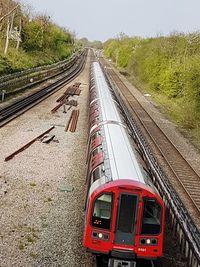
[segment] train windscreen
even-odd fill
[[[136,195],[129,194],[125,193],[121,193],[120,196],[118,207],[118,213],[116,225],[115,236],[115,243],[120,244],[132,244],[133,246],[134,241],[134,237],[136,218],[138,202],[138,196]]]
[[[156,199],[152,199],[144,198],[143,201],[143,213],[142,220],[141,235],[156,235],[160,234],[161,230],[161,226],[162,210],[160,205],[157,201]]]
[[[112,207],[112,194],[105,193],[97,198],[95,201],[93,210],[92,219],[92,226],[95,227],[107,230],[111,229],[110,228],[111,223]]]

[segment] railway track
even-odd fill
[[[188,265],[192,267],[200,266],[200,234],[198,229],[199,225],[200,203],[200,179],[198,175],[195,171],[181,154],[173,143],[168,138],[151,117],[143,108],[127,87],[108,63],[103,59],[101,59],[101,63],[105,70],[106,75],[111,87],[114,86],[116,96],[122,107],[122,111],[125,115],[128,124],[133,134],[133,138],[136,139],[139,143],[153,175],[154,183],[164,198],[170,219],[173,228],[173,232],[178,240],[182,254],[186,257]],[[176,178],[182,193],[180,193],[190,208],[187,211],[179,197],[153,156],[143,136],[145,133],[159,152],[172,175]],[[144,129],[141,131],[140,126]]]
[[[106,64],[107,68],[106,70],[111,78],[117,86],[129,105],[134,114],[139,120],[153,142],[159,150],[162,156],[167,163],[180,184],[191,201],[196,212],[200,215],[200,178],[196,172],[182,155],[176,147],[161,129],[148,113],[142,106],[127,87],[120,78],[108,64],[104,60],[104,64]]]
[[[4,108],[0,109],[0,127],[4,126],[6,124],[26,111],[45,99],[58,90],[66,84],[75,78],[82,71],[86,60],[86,55],[87,53],[86,50],[78,62],[68,71],[66,76],[58,80],[54,83],[32,94],[27,97],[16,102]]]

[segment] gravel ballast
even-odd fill
[[[21,266],[94,266],[94,260],[92,256],[86,252],[82,245],[84,226],[84,214],[83,210],[84,204],[85,180],[85,154],[87,143],[88,121],[88,94],[89,72],[89,62],[87,62],[85,70],[75,80],[53,95],[38,105],[0,129],[1,146],[0,161],[0,254],[0,267]],[[52,114],[51,109],[57,105],[56,100],[68,87],[76,82],[81,82],[81,96],[72,98],[78,101],[78,108],[80,112],[77,128],[75,133],[65,132],[65,128],[72,110],[64,114],[62,106],[56,113]],[[48,135],[55,135],[54,139],[48,144],[43,143],[39,140],[7,162],[4,161],[5,157],[53,126],[55,124],[55,128]]]

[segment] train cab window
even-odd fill
[[[161,221],[162,213],[160,204],[158,203],[156,199],[154,199],[144,198],[143,203],[143,211],[142,222],[141,235],[156,235],[160,234],[161,230]]]
[[[109,230],[111,225],[112,206],[112,202],[113,196],[112,194],[105,193],[96,199],[94,204],[92,216],[92,226],[95,227],[107,230]]]

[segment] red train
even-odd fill
[[[133,266],[137,258],[152,259],[162,256],[163,246],[164,224],[164,204],[156,189],[153,185],[149,176],[148,169],[143,159],[141,151],[130,137],[129,131],[123,120],[118,105],[109,88],[102,70],[98,62],[93,62],[91,70],[90,99],[90,127],[88,143],[87,164],[87,182],[86,205],[85,203],[86,212],[84,241],[84,245],[88,251],[109,261],[109,266]]]

